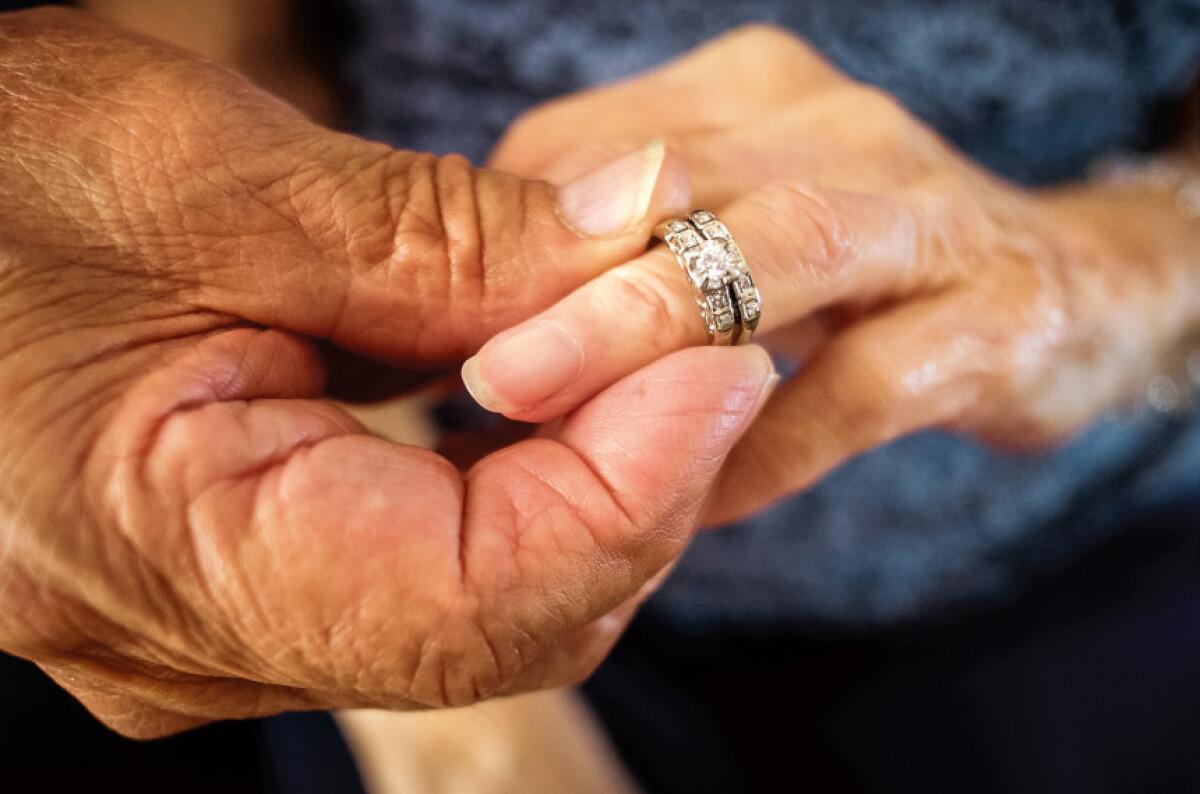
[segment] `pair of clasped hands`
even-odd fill
[[[591,671],[697,528],[742,517],[802,488],[852,455],[921,427],[948,427],[1011,446],[1038,445],[1072,430],[1120,397],[1125,369],[1172,335],[1171,273],[1140,240],[1112,239],[1083,200],[1028,194],[973,167],[887,97],[842,76],[795,37],[767,28],[738,29],[654,73],[550,103],[517,121],[484,170],[459,158],[400,151],[321,128],[229,71],[70,11],[40,11],[0,16],[0,650],[32,659],[111,727],[132,736],[159,736],[213,719],[332,707],[434,708],[577,681]],[[392,373],[457,368],[484,407],[545,427],[462,472],[435,453],[375,438],[327,396],[354,396],[365,359]],[[763,347],[709,348],[689,284],[666,250],[646,247],[654,224],[698,206],[718,210],[740,244],[765,298],[761,343],[804,365],[781,384]]]

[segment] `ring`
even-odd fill
[[[696,209],[685,218],[677,218],[666,221],[655,229],[654,236],[664,242],[699,294],[696,299],[711,345],[736,345],[749,343],[761,317],[761,298],[742,253],[725,225],[711,211]]]

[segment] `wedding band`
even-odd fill
[[[655,229],[654,236],[664,242],[698,293],[696,299],[711,345],[736,345],[750,342],[761,315],[761,298],[742,253],[725,225],[709,210],[696,209],[686,217],[668,220]]]

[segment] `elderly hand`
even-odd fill
[[[659,146],[646,147],[560,190],[432,156],[401,152],[321,129],[223,69],[68,11],[0,15],[0,480],[0,649],[34,660],[108,724],[132,736],[155,736],[215,718],[349,705],[402,708],[464,704],[492,694],[560,684],[586,675],[612,643],[642,590],[683,548],[717,471],[771,384],[771,364],[762,350],[686,350],[607,388],[549,433],[493,454],[464,475],[433,453],[376,439],[322,395],[325,372],[312,339],[359,357],[420,369],[455,363],[495,332],[641,250],[657,217],[687,206],[686,176]]]
[[[850,456],[916,429],[938,426],[966,431],[1007,447],[1033,447],[1062,437],[1137,388],[1197,313],[1196,267],[1180,261],[1197,243],[1167,199],[1110,195],[1088,189],[1041,196],[1003,183],[964,160],[884,94],[845,78],[793,36],[754,26],[734,32],[656,73],[537,108],[513,127],[494,155],[494,165],[525,175],[557,179],[577,172],[609,149],[660,137],[687,158],[694,172],[698,205],[717,210],[739,244],[762,292],[764,343],[804,364],[797,375],[780,388],[729,462],[708,517],[712,522],[733,519],[805,486]],[[463,372],[482,405],[517,419],[541,422],[569,411],[609,383],[671,351],[706,341],[689,284],[662,248],[609,271],[545,312],[488,342]]]

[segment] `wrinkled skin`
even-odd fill
[[[683,548],[726,454],[743,432],[771,380],[764,351],[691,350],[666,358],[604,390],[555,428],[484,459],[464,475],[436,454],[370,437],[351,416],[323,398],[326,372],[315,340],[343,354],[421,370],[454,365],[500,330],[644,249],[652,221],[609,239],[582,238],[559,220],[552,186],[471,168],[462,160],[402,152],[323,130],[227,71],[70,11],[0,15],[0,448],[0,649],[34,660],[109,725],[131,736],[157,736],[217,718],[352,705],[408,708],[465,704],[487,696],[577,681],[601,659],[648,586]]]
[[[765,301],[759,337],[778,352],[804,362],[799,374],[781,386],[726,468],[708,520],[732,520],[809,484],[850,456],[919,428],[940,427],[971,433],[1005,448],[1034,449],[1061,439],[1140,389],[1198,317],[1197,229],[1178,213],[1169,194],[1143,188],[1080,186],[1041,195],[1006,184],[969,163],[882,92],[848,80],[792,35],[759,26],[733,32],[657,72],[540,106],[516,123],[493,156],[494,166],[525,175],[561,180],[613,147],[660,136],[690,162],[699,205],[720,211],[750,264]],[[486,406],[526,421],[544,421],[571,409],[603,386],[673,350],[704,342],[687,283],[661,248],[628,265],[607,272],[532,321],[492,340],[465,372],[479,372]],[[555,373],[522,365],[512,338],[534,326],[567,336],[583,360],[566,362],[581,375],[566,382]]]

